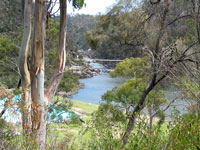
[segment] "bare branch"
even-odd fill
[[[173,20],[169,23],[168,22],[168,26],[169,26],[179,20],[185,18],[191,18],[193,16],[191,15],[186,15],[182,16],[178,17],[178,16]]]

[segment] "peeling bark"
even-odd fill
[[[30,134],[31,124],[31,116],[30,112],[31,106],[30,87],[31,82],[29,69],[28,68],[28,55],[30,47],[31,28],[31,24],[32,6],[32,0],[28,0],[25,2],[24,15],[24,23],[23,36],[19,53],[19,60],[18,65],[19,63],[19,68],[21,76],[22,86],[22,123],[25,135],[26,134]]]
[[[67,11],[67,0],[60,0],[60,15],[61,13],[60,26],[59,40],[58,51],[58,56],[57,67],[55,72],[53,76],[47,89],[46,94],[44,94],[44,73],[45,69],[44,67],[45,59],[44,55],[45,43],[45,25],[46,19],[47,7],[44,0],[35,0],[34,13],[34,17],[33,21],[34,23],[32,40],[32,50],[31,69],[29,72],[28,63],[28,53],[30,48],[31,30],[32,5],[32,4],[32,0],[25,0],[24,17],[24,32],[20,50],[19,55],[19,68],[21,76],[22,86],[23,91],[22,94],[23,110],[22,108],[23,116],[23,126],[24,132],[28,134],[32,134],[36,140],[39,150],[46,150],[46,127],[47,111],[47,107],[49,103],[52,99],[62,78],[65,67],[66,57],[66,53],[65,49],[66,45],[66,41]]]
[[[46,10],[45,1],[43,0],[36,0],[35,3],[34,15],[33,42],[32,50],[31,79],[31,86],[32,106],[32,131],[41,150],[45,150],[46,140],[46,120],[47,112],[45,100],[44,95],[44,61],[45,59],[44,54],[45,28],[46,14]]]

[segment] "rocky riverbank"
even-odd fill
[[[119,62],[98,62],[107,68],[109,70],[113,69],[117,66],[115,65]]]
[[[78,76],[80,79],[89,78],[90,78],[97,75],[101,73],[108,73],[111,69],[109,68],[114,68],[115,64],[111,63],[100,63],[102,64],[93,62],[93,59],[89,58],[87,55],[83,55],[83,57],[81,58],[78,57],[73,59],[70,64],[70,65],[66,67],[66,69],[71,71],[74,76]],[[69,92],[63,92],[65,91],[59,92],[58,91],[58,95],[70,98],[71,96],[79,91],[79,89],[84,88],[84,85],[80,83],[71,91]]]
[[[89,64],[92,62],[88,61],[88,58],[83,58],[85,59],[78,59],[71,61],[70,66],[67,66],[67,70],[70,70],[74,76],[78,76],[80,79],[89,78],[90,78],[97,75],[102,72],[106,72],[108,70],[104,69],[98,69],[94,68]],[[73,87],[73,90],[69,92],[61,91],[57,93],[57,95],[70,98],[71,96],[79,91],[79,89],[84,88],[84,84],[80,83],[79,84],[78,83],[74,89]]]
[[[99,72],[100,74],[100,70],[98,69],[93,69],[91,66],[87,65],[85,66],[74,66],[70,67],[70,69],[74,75],[78,76],[80,79],[86,78],[90,78],[98,74]]]
[[[94,68],[89,64],[93,62],[88,58],[84,58],[84,59],[77,61],[72,62],[70,68],[69,66],[69,70],[71,70],[73,74],[77,76],[81,79],[88,78],[90,78],[97,75],[102,72],[106,72],[110,71],[106,68]],[[81,60],[81,64],[80,62]]]

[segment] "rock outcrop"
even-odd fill
[[[101,70],[99,69],[95,69],[90,66],[87,62],[83,61],[83,65],[82,63],[81,65],[75,62],[71,63],[71,65],[68,69],[72,71],[73,74],[81,78],[81,79],[86,78],[90,78],[97,75],[97,74],[101,72]]]

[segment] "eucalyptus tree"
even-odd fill
[[[45,92],[44,85],[45,73],[44,75],[45,67],[45,58],[44,54],[45,50],[45,25],[47,13],[47,9],[48,3],[57,2],[55,1],[35,0],[34,6],[34,10],[33,29],[32,26],[32,14],[33,0],[26,0],[24,7],[24,23],[23,36],[20,49],[19,56],[19,68],[21,76],[22,84],[22,114],[23,112],[22,120],[22,124],[25,135],[33,135],[35,138],[37,143],[41,149],[45,149],[46,139],[46,129],[47,109],[53,97],[62,78],[65,69],[66,55],[66,36],[67,14],[67,0],[59,0],[60,8],[60,26],[59,30],[58,53],[57,64],[55,72],[52,77],[49,84]],[[73,0],[72,3],[75,8],[81,8],[85,2],[83,0],[79,1]],[[31,50],[31,64],[29,65],[28,59],[29,50]],[[32,42],[30,41],[32,37]]]

